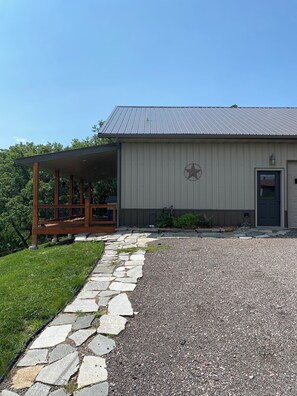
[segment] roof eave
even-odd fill
[[[294,135],[272,135],[264,134],[266,135],[248,134],[142,134],[112,133],[107,134],[100,134],[99,137],[119,139],[127,138],[130,139],[170,139],[168,138],[177,139],[187,139],[187,138],[191,139],[195,138],[200,139],[283,139],[287,140],[289,139],[293,140],[297,139],[297,133]]]

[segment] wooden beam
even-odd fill
[[[59,204],[59,178],[60,180],[59,170],[55,170],[55,182],[54,199],[54,204],[57,205]],[[55,219],[59,219],[59,209],[55,209],[54,213],[54,217]]]
[[[69,205],[72,205],[73,203],[73,178],[72,174],[69,178]],[[69,215],[72,216],[73,216],[73,209],[71,208],[69,212],[70,212]]]
[[[39,164],[40,163],[36,162],[33,165],[33,211],[32,232],[32,246],[37,247],[37,241],[38,243],[36,230],[38,226],[38,214],[39,194]]]

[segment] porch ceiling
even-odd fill
[[[20,158],[16,160],[16,164],[30,166],[37,161],[41,170],[54,171],[59,170],[61,176],[69,176],[71,175],[78,179],[83,179],[90,182],[115,178],[117,177],[117,152],[118,146],[114,144],[110,144],[100,146],[78,149],[52,153]]]

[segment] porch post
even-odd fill
[[[90,199],[88,196],[85,200],[85,220],[84,224],[86,228],[89,228],[90,226]]]
[[[73,176],[72,174],[69,178],[69,205],[72,205],[73,203]],[[73,214],[73,210],[71,207],[70,211],[70,215],[72,218]]]
[[[59,205],[59,170],[55,170],[55,182],[54,199],[54,205]],[[55,219],[59,219],[59,210],[57,207],[54,211],[54,217]]]
[[[39,164],[40,163],[36,162],[33,165],[33,211],[32,232],[32,242],[31,249],[36,249],[37,247],[38,239],[37,235],[38,221],[38,214],[39,194]]]
[[[82,179],[80,179],[80,204],[82,205],[84,202],[84,180]],[[83,213],[83,209],[80,209],[80,214],[82,215]]]
[[[90,181],[88,184],[88,196],[91,202],[92,194],[92,184]]]

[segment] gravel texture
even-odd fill
[[[125,331],[116,337],[116,349],[108,356],[107,364],[111,395],[156,396],[186,395],[205,396],[280,396],[297,394],[297,240],[288,238],[274,239],[257,239],[241,240],[237,239],[189,238],[181,239],[175,238],[156,241],[170,247],[147,255],[144,267],[144,277],[129,297],[133,307],[139,314],[129,320]]]

